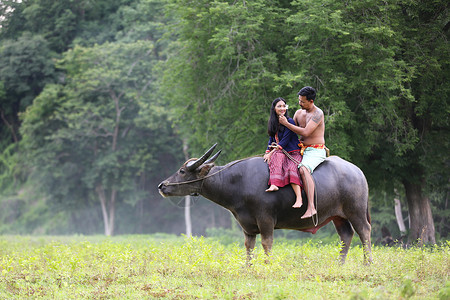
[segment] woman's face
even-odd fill
[[[281,100],[277,102],[275,106],[275,112],[277,115],[278,116],[282,116],[286,113],[287,109],[286,103],[283,101]]]

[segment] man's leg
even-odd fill
[[[304,215],[301,217],[302,219],[311,217],[315,214],[317,213],[317,212],[314,206],[314,182],[312,176],[309,171],[305,166],[301,166],[299,170],[303,183],[306,194],[307,195],[308,205],[307,209]]]

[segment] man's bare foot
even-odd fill
[[[272,185],[267,189],[264,191],[269,192],[278,191],[279,189],[276,185]]]
[[[312,210],[307,210],[303,216],[302,215],[301,219],[309,218],[316,214],[318,212],[314,209]]]
[[[292,207],[294,208],[298,208],[302,207],[303,203],[302,204],[302,199],[300,198],[301,199],[296,199],[296,201]]]

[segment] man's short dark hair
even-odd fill
[[[315,100],[316,94],[316,90],[313,88],[309,86],[305,86],[307,87],[304,87],[299,91],[297,95],[304,96],[306,96],[306,99],[309,100]]]

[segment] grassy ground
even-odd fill
[[[266,263],[261,246],[256,249],[252,266],[248,267],[245,260],[245,250],[241,245],[235,244],[225,246],[218,241],[202,238],[171,237],[158,235],[144,236],[135,235],[109,238],[96,236],[50,237],[0,236],[0,299],[152,299],[156,298],[177,299],[418,299],[450,299],[450,243],[429,248],[414,248],[410,249],[373,247],[374,263],[370,266],[363,265],[362,249],[357,246],[350,249],[346,264],[340,266],[338,259],[339,247],[335,244],[323,244],[319,242],[284,242],[276,241],[270,263]]]

